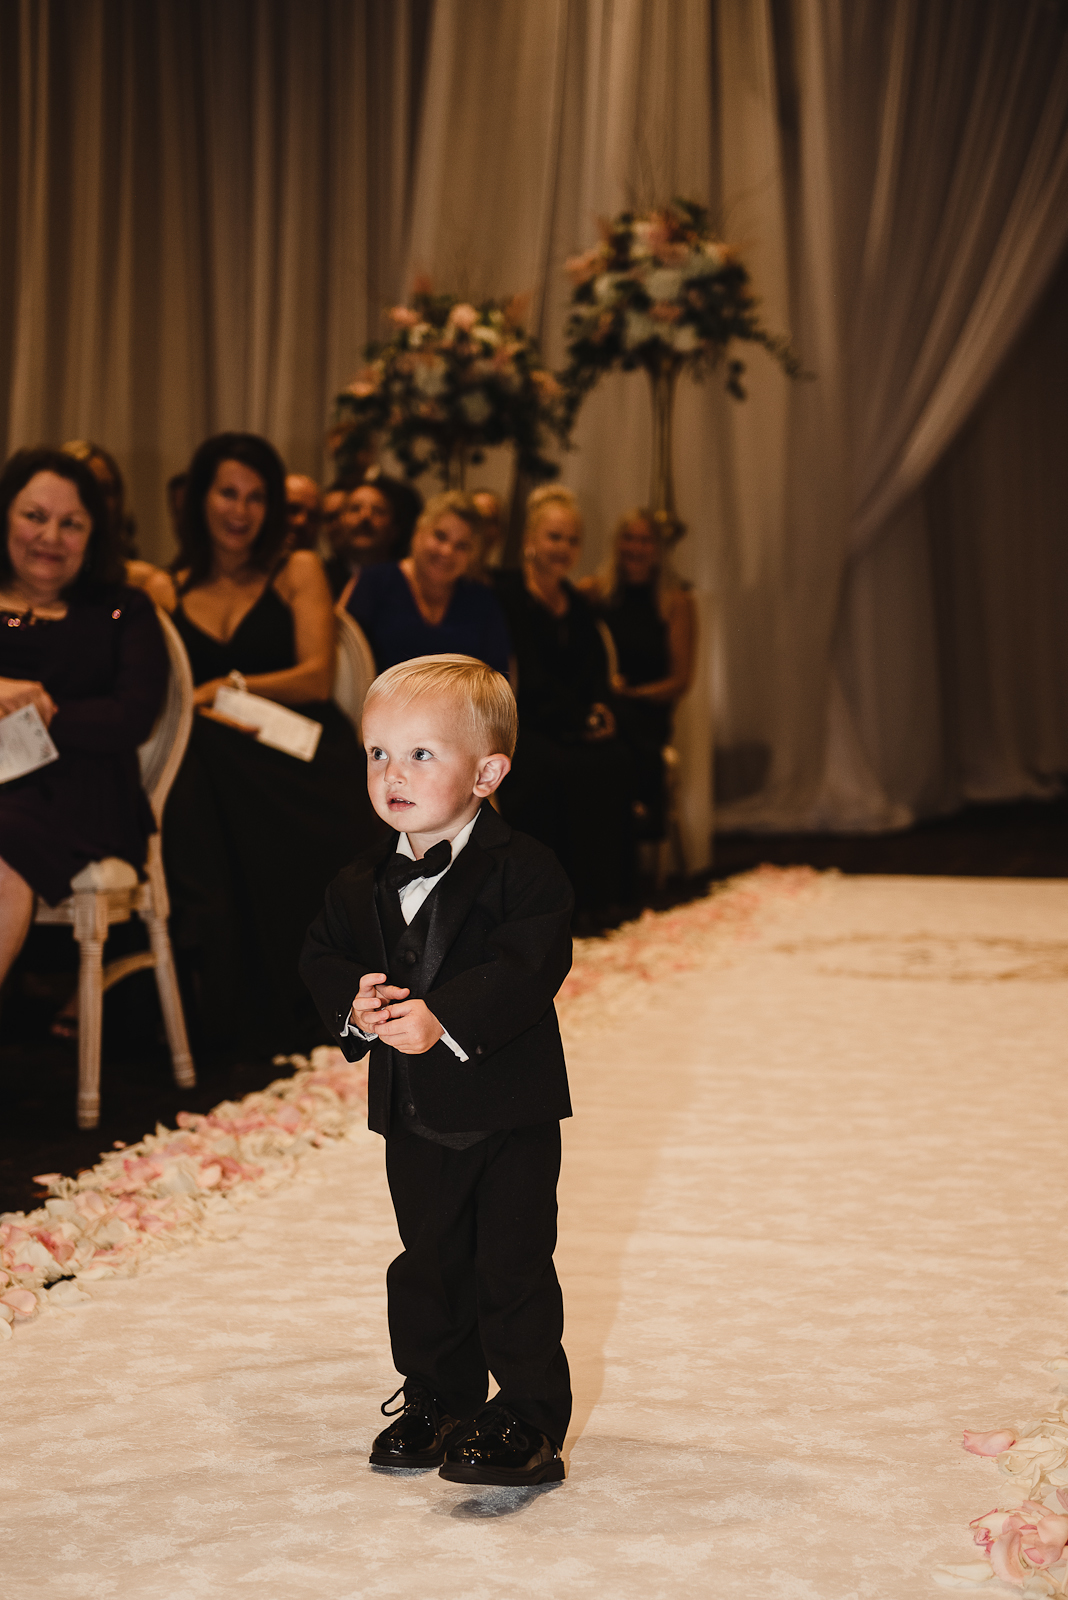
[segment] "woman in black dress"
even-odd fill
[[[353,727],[331,699],[335,661],[333,608],[321,561],[310,550],[279,557],[286,531],[283,465],[272,446],[254,435],[230,433],[209,439],[190,463],[174,576],[158,573],[151,589],[173,617],[191,658],[198,710],[188,752],[167,804],[163,847],[172,901],[172,937],[184,972],[194,980],[195,1015],[207,1043],[267,1052],[305,1048],[325,1037],[296,969],[303,936],[332,877],[361,849],[375,830]],[[265,745],[212,708],[216,691],[229,684],[293,708],[322,725],[318,748],[310,763]]]
[[[673,573],[654,517],[642,509],[624,515],[616,529],[608,561],[595,576],[582,580],[579,587],[595,607],[612,634],[617,654],[617,673],[612,685],[612,701],[619,735],[631,752],[634,774],[636,838],[656,842],[666,835],[664,749],[671,741],[674,707],[691,686],[696,646],[696,612],[691,592]]]
[[[582,522],[575,497],[566,489],[551,485],[534,491],[528,502],[523,572],[498,572],[494,583],[505,614],[516,660],[519,738],[511,773],[500,790],[502,812],[510,823],[552,847],[571,879],[576,893],[576,927],[585,931],[617,922],[630,908],[635,887],[630,758],[618,737],[610,703],[607,656],[592,606],[567,578],[581,551]]]
[[[34,704],[48,728],[60,759],[0,786],[0,982],[6,975],[30,928],[35,895],[54,905],[69,894],[71,878],[92,861],[115,855],[141,869],[155,824],[140,782],[137,749],[150,733],[165,692],[168,668],[165,644],[153,606],[145,595],[122,584],[119,547],[98,483],[86,464],[55,449],[18,451],[0,477],[0,716]]]

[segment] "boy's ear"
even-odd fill
[[[480,758],[473,793],[478,796],[483,797],[490,795],[500,786],[511,767],[511,759],[500,753]]]

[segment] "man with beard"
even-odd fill
[[[348,491],[346,503],[328,529],[328,536],[334,553],[326,563],[327,576],[334,597],[344,605],[349,599],[363,568],[403,556],[406,552],[417,516],[422,509],[422,498],[411,486],[389,476],[377,468],[371,468],[360,483]]]

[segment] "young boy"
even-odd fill
[[[487,801],[508,773],[516,739],[516,702],[504,677],[469,656],[439,655],[398,664],[373,681],[362,714],[372,806],[395,834],[336,877],[306,941],[300,968],[325,1021],[350,1060],[369,1051],[369,1127],[386,1138],[386,1168],[403,1249],[386,1274],[393,1361],[404,1378],[396,1420],[375,1439],[370,1463],[388,1467],[434,1467],[453,1482],[535,1484],[564,1478],[561,1448],[572,1408],[561,1295],[554,1267],[561,1119],[572,1113],[553,999],[571,965],[571,886],[552,852],[531,838],[510,829]],[[487,1406],[489,1372],[500,1389]]]

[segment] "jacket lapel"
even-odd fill
[[[367,856],[346,884],[345,905],[352,933],[361,951],[372,964],[367,970],[388,971],[388,961],[384,937],[375,897],[376,868],[395,850],[395,840],[389,840],[381,850]]]
[[[428,994],[450,948],[459,933],[478,894],[494,867],[494,859],[478,846],[474,833],[467,845],[430,896],[428,903],[430,915],[423,961],[423,994]]]

